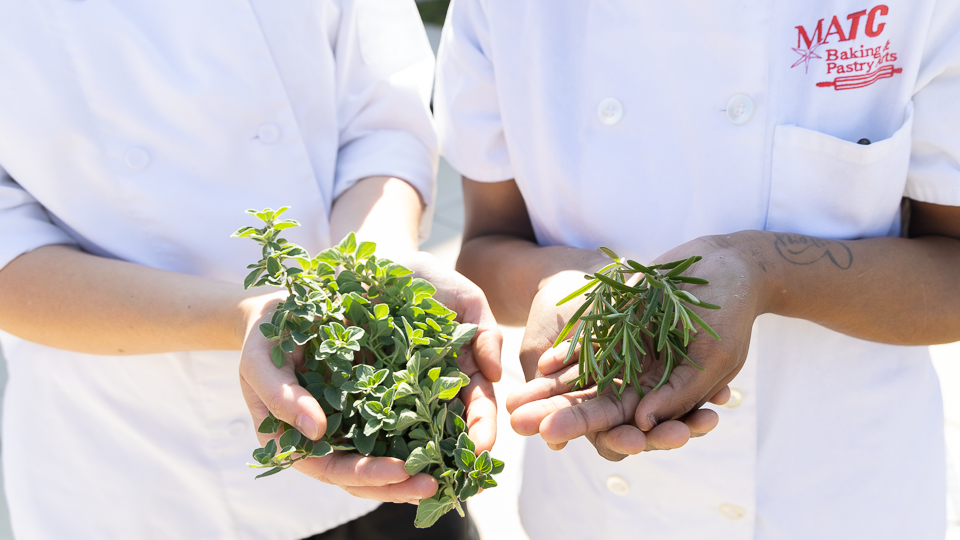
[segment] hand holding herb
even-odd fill
[[[275,343],[269,350],[274,376],[263,374],[262,363],[248,360],[240,367],[243,380],[254,380],[263,388],[245,387],[245,395],[253,413],[265,416],[259,430],[266,445],[254,452],[254,466],[266,469],[265,477],[292,466],[363,497],[406,501],[421,498],[416,524],[424,528],[451,509],[461,510],[460,503],[482,489],[497,486],[492,477],[504,466],[488,454],[495,434],[495,406],[489,378],[499,378],[498,355],[461,349],[477,332],[476,325],[455,323],[455,314],[434,299],[435,288],[425,280],[409,276],[411,271],[389,260],[375,258],[373,243],[357,243],[352,233],[339,245],[313,257],[280,237],[280,231],[298,224],[280,218],[281,211],[249,212],[264,221],[263,228],[243,227],[234,235],[253,238],[263,245],[263,259],[251,267],[246,286],[268,284],[287,288],[286,299],[264,314],[271,319],[259,326],[264,337]],[[454,286],[456,302],[485,325],[485,349],[499,342],[491,317],[484,317],[483,295],[471,295],[470,282],[433,271],[446,287]],[[323,408],[313,426],[297,410],[312,403]],[[264,342],[255,340],[250,349],[265,352]],[[265,410],[263,397],[280,418]],[[486,448],[478,448],[470,436],[475,435]]]
[[[704,238],[684,245],[660,257],[656,263],[688,259],[699,253],[706,255],[703,259],[690,265],[688,274],[710,280],[709,287],[698,282],[679,286],[695,298],[709,299],[709,303],[723,305],[723,310],[704,310],[690,307],[725,340],[718,341],[708,336],[689,343],[684,353],[705,369],[701,370],[684,361],[676,364],[664,381],[664,364],[651,355],[641,360],[640,390],[621,391],[610,381],[601,396],[592,377],[588,388],[573,390],[571,384],[584,379],[577,366],[569,365],[579,359],[577,350],[566,365],[569,350],[565,343],[554,349],[542,348],[538,369],[546,376],[532,381],[507,398],[507,406],[514,428],[523,435],[538,433],[556,449],[576,437],[587,436],[605,458],[616,460],[643,450],[675,448],[684,445],[689,438],[710,431],[719,419],[714,411],[698,408],[706,400],[722,403],[727,399],[726,383],[733,378],[743,361],[755,312],[750,305],[757,297],[751,288],[753,268],[737,252],[716,239]],[[561,285],[549,285],[540,292],[549,296],[537,302],[557,302],[569,292],[585,285],[582,273],[578,284],[568,275]],[[569,321],[581,304],[571,301],[557,308],[555,317]],[[671,327],[672,344],[682,346],[684,333],[681,327]],[[657,342],[646,334],[642,344],[648,352],[656,350]],[[662,380],[664,384],[655,392],[651,392]],[[660,267],[665,275],[673,270]],[[671,346],[665,341],[661,352]],[[561,334],[556,330],[553,339]]]

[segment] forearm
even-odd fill
[[[522,327],[526,322],[533,299],[549,279],[566,272],[572,272],[580,275],[593,272],[610,262],[600,252],[563,246],[542,247],[528,240],[508,235],[478,236],[464,243],[457,263],[457,270],[478,285],[485,293],[497,320],[504,324]]]
[[[360,181],[337,198],[332,207],[330,228],[332,242],[338,242],[350,232],[355,232],[359,241],[377,242],[377,252],[379,256],[395,259],[418,249],[420,222],[423,210],[423,203],[416,189],[403,180],[387,177],[371,177]]]
[[[795,234],[749,231],[716,239],[728,242],[760,268],[766,289],[760,311],[808,320],[845,334],[867,340],[902,345],[925,345],[960,341],[960,284],[957,280],[957,270],[960,266],[960,240],[941,236],[928,236],[920,238],[880,238],[846,241],[830,241]]]
[[[0,271],[0,328],[19,337],[48,346],[84,353],[112,355],[141,354],[197,350],[240,350],[246,331],[246,317],[256,302],[252,293],[243,291],[239,285],[145,267],[131,263],[94,256],[66,246],[47,246],[20,256]]]

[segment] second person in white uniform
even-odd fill
[[[870,4],[842,0],[713,2],[511,2],[504,0],[453,0],[439,55],[435,105],[442,153],[464,176],[467,225],[458,267],[485,290],[500,322],[527,324],[521,356],[527,375],[546,373],[507,399],[515,429],[544,439],[529,444],[521,503],[522,521],[531,538],[761,539],[943,539],[945,523],[945,469],[942,409],[936,376],[925,345],[960,340],[960,164],[960,3],[943,0],[891,0]],[[569,374],[549,348],[576,305],[555,305],[609,260],[593,250],[603,245],[642,263],[705,256],[690,272],[711,282],[691,289],[698,297],[724,307],[706,319],[723,339],[700,338],[689,351],[705,372],[681,365],[667,386],[640,401],[627,389],[624,400],[567,393]],[[731,397],[714,433],[683,445],[718,421],[716,414],[702,409],[683,423],[672,421],[720,391],[729,381]],[[670,451],[623,457],[647,449],[680,447]],[[910,199],[911,214],[901,215],[903,197]]]

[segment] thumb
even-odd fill
[[[269,354],[258,354],[245,350],[241,358],[240,369],[241,384],[244,389],[244,397],[257,425],[266,417],[268,411],[277,418],[293,426],[306,437],[316,441],[326,433],[326,417],[320,405],[312,395],[299,385],[293,370],[293,363],[288,360],[284,367],[279,369],[272,363]]]
[[[667,382],[657,390],[647,393],[640,402],[635,413],[635,424],[644,432],[650,431],[661,422],[679,418],[697,409],[720,392],[733,377],[728,374],[719,375],[712,372],[716,370],[717,366],[708,366],[702,371],[690,365],[684,364],[674,368]]]
[[[580,344],[565,340],[558,345],[547,350],[540,358],[538,362],[538,371],[545,376],[555,373],[571,365],[576,365],[579,359],[579,354]],[[570,347],[574,348],[573,353],[570,353]],[[566,360],[569,354],[569,361]]]

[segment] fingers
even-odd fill
[[[538,362],[545,352],[551,349],[558,334],[567,320],[562,314],[551,309],[548,313],[536,313],[532,310],[526,324],[519,352],[521,366],[526,380],[530,381],[539,375]]]
[[[549,375],[577,362],[579,358],[579,346],[569,341],[563,341],[557,347],[553,347],[544,352],[538,362],[538,371],[544,375]],[[571,357],[570,362],[564,363],[566,359],[570,346],[575,346],[575,352]]]
[[[466,408],[466,416],[465,420],[470,438],[474,442],[478,453],[487,450],[491,450],[496,440],[497,426],[497,411],[496,400],[492,383],[488,381],[481,372],[471,376],[471,382],[468,386],[461,390],[460,397]]]
[[[288,362],[282,369],[278,369],[272,362],[269,355],[269,341],[266,347],[245,347],[241,356],[240,369],[241,386],[244,391],[244,397],[257,425],[266,416],[264,408],[269,409],[277,418],[294,426],[305,436],[316,441],[326,432],[326,418],[319,404],[305,389],[300,386],[293,371],[292,362]],[[261,339],[266,343],[266,339],[259,336],[252,336],[248,340]]]
[[[546,401],[560,406],[556,411],[550,414],[540,422],[539,429],[540,436],[549,443],[562,443],[595,432],[606,431],[629,422],[633,418],[633,414],[639,400],[636,395],[624,392],[621,400],[611,394],[606,394],[564,407],[562,405],[571,401],[560,401],[555,398]]]
[[[511,414],[522,405],[536,401],[572,392],[572,382],[577,378],[578,368],[575,364],[565,371],[534,379],[513,391],[507,398],[506,405],[507,411]]]
[[[402,460],[386,457],[372,457],[359,454],[351,454],[339,452],[335,452],[320,458],[308,458],[297,463],[295,467],[305,474],[323,482],[343,486],[370,487],[377,487],[400,483],[410,478],[406,471]]]
[[[551,398],[531,402],[516,409],[510,418],[511,426],[516,433],[525,436],[530,436],[540,433],[542,424],[545,419],[556,412],[570,408],[590,400],[596,396],[595,388],[558,395]],[[548,443],[557,441],[546,440]]]
[[[709,409],[698,409],[685,416],[682,420],[685,425],[689,428],[692,437],[700,437],[712,431],[719,423],[719,416],[716,411]]]
[[[276,436],[273,434],[263,434],[259,432],[259,427],[262,422],[268,415],[269,411],[250,386],[241,377],[240,380],[241,391],[252,417],[255,431],[258,439],[261,445],[265,445],[270,439]]]
[[[691,430],[685,423],[677,420],[670,420],[658,425],[647,434],[647,451],[658,450],[670,450],[682,447],[688,442],[691,437]]]
[[[630,455],[635,455],[644,451],[647,446],[647,436],[633,425],[620,425],[608,431],[596,433],[592,442],[601,456],[611,461],[619,461]]]
[[[503,338],[495,319],[483,293],[472,282],[467,281],[466,291],[457,294],[453,309],[458,312],[458,320],[464,323],[478,324],[477,332],[468,346],[463,349],[457,359],[462,370],[469,375],[477,371],[482,372],[488,381],[495,382],[499,381],[502,375],[501,360],[501,353]]]
[[[426,473],[420,473],[401,483],[380,487],[362,487],[340,486],[353,496],[386,502],[417,504],[420,500],[428,498],[434,495],[438,488],[438,481]]]
[[[503,337],[487,301],[478,287],[475,293],[470,295],[469,302],[476,306],[475,310],[479,310],[478,325],[478,330],[472,345],[472,352],[478,368],[491,383],[500,381],[502,375],[501,356],[501,351],[503,343]]]
[[[435,298],[458,314],[457,320],[464,323],[476,324],[479,328],[469,347],[465,348],[458,360],[463,370],[469,374],[473,371],[466,371],[475,364],[490,382],[498,382],[502,374],[500,358],[503,338],[491,309],[483,292],[476,284],[460,274],[445,268],[431,255],[417,253],[417,261],[409,266],[437,287]]]
[[[622,425],[605,432],[601,432],[587,436],[596,448],[599,455],[610,461],[619,461],[630,455],[635,455],[645,451],[664,450],[671,450],[684,446],[692,436],[690,428],[683,422],[674,420],[662,423],[648,433],[642,432],[634,425]]]
[[[403,460],[384,457],[371,457],[353,454],[336,453],[320,458],[309,458],[294,465],[299,471],[320,481],[338,486],[357,496],[377,500],[395,502],[411,502],[432,496],[437,491],[437,481],[429,475],[419,474],[412,477],[405,472]]]
[[[726,404],[729,400],[731,396],[731,392],[729,386],[724,383],[721,388],[707,401],[718,405],[722,405]]]
[[[721,388],[726,385],[730,377],[726,372],[718,378],[717,374],[701,371],[689,365],[683,364],[675,368],[666,384],[658,389],[647,394],[637,408],[635,419],[637,426],[644,431],[650,431],[661,421],[678,418],[696,409],[709,398],[722,392]]]

